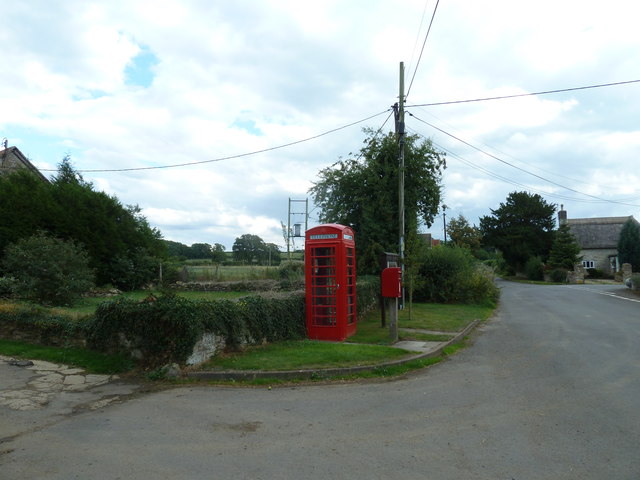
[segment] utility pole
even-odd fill
[[[404,109],[404,62],[400,62],[399,73],[399,98],[398,107],[396,113],[396,132],[400,149],[399,160],[399,167],[398,171],[399,183],[398,214],[399,218],[399,250],[400,264],[404,277],[404,257],[405,235],[405,219],[404,196],[404,179],[405,169],[404,158],[405,136]]]
[[[447,241],[447,237],[446,220],[446,211],[447,207],[444,203],[442,206],[443,210],[443,215],[444,233],[444,243],[446,246]]]

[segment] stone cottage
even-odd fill
[[[584,218],[569,219],[562,205],[558,215],[559,224],[566,222],[581,248],[580,255],[582,259],[582,263],[585,268],[595,268],[613,276],[620,268],[617,247],[623,224],[630,219],[638,224],[633,216],[618,217]]]
[[[29,160],[18,148],[14,146],[8,147],[5,139],[0,147],[0,175],[6,175],[19,169],[26,169],[32,172],[45,182],[49,181]]]

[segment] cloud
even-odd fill
[[[128,204],[139,204],[150,221],[171,240],[230,244],[243,233],[254,233],[273,243],[281,243],[280,220],[286,223],[288,198],[305,198],[319,170],[363,147],[362,126],[378,129],[388,115],[305,142],[299,142],[388,109],[398,99],[398,62],[405,61],[408,105],[513,94],[639,78],[640,44],[635,27],[639,6],[615,0],[604,9],[594,1],[539,2],[528,5],[505,0],[487,3],[456,0],[440,4],[419,64],[418,60],[432,9],[419,0],[406,1],[401,9],[392,3],[357,0],[350,2],[206,2],[191,0],[85,2],[70,0],[63,2],[10,2],[3,7],[3,49],[0,130],[39,166],[51,168],[67,153],[89,181]],[[637,196],[638,106],[638,84],[510,100],[408,109],[411,113],[511,164],[568,187],[612,200]],[[530,188],[549,193],[549,201],[563,202],[573,216],[640,215],[640,206],[598,202],[545,181],[485,155],[408,116],[407,127],[452,152],[444,178],[445,200],[454,216],[463,211],[472,224],[504,200],[510,191]],[[128,170],[190,163],[196,165],[148,170]]]

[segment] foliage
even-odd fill
[[[422,259],[419,274],[422,278],[421,286],[416,290],[415,294],[417,301],[424,301],[442,303],[472,303],[493,302],[497,300],[498,292],[493,282],[493,277],[491,271],[477,263],[468,249],[456,247],[441,247],[426,250]]]
[[[567,281],[567,278],[568,270],[563,268],[556,268],[552,270],[551,270],[549,274],[551,281],[557,283],[563,283]]]
[[[89,255],[89,265],[95,272],[97,283],[101,285],[109,283],[121,288],[126,286],[120,284],[120,269],[127,261],[136,267],[147,260],[140,260],[141,251],[144,257],[165,257],[165,248],[158,230],[151,228],[137,206],[123,206],[118,199],[97,190],[73,170],[69,157],[65,157],[58,168],[58,173],[52,183],[45,182],[23,170],[0,178],[0,217],[4,220],[0,226],[0,251],[9,244],[43,231],[64,240],[71,240],[83,244]],[[153,279],[155,271],[146,270],[145,277],[135,281],[137,287]],[[131,288],[131,278],[128,282]]]
[[[234,260],[250,264],[256,262],[262,265],[280,262],[281,255],[277,245],[270,243],[265,243],[259,236],[250,234],[244,234],[236,238],[232,248]]]
[[[207,243],[195,243],[190,246],[175,241],[163,240],[164,243],[167,249],[167,254],[171,257],[176,257],[183,260],[190,259],[209,259],[216,263],[221,263],[226,261],[225,246],[219,243],[215,243],[213,246]]]
[[[525,265],[525,274],[529,280],[538,281],[542,281],[544,278],[544,265],[540,257],[530,257],[527,261]]]
[[[589,278],[596,279],[604,278],[604,273],[602,270],[594,268],[587,268],[586,271],[588,275]]]
[[[479,250],[482,236],[479,229],[475,226],[470,225],[466,218],[462,214],[457,218],[452,218],[447,225],[447,232],[452,243],[459,247],[468,248],[474,251]]]
[[[147,363],[162,364],[174,361],[184,362],[191,352],[194,344],[204,332],[211,332],[225,337],[228,345],[236,346],[248,341],[258,343],[286,339],[299,338],[304,335],[304,296],[298,295],[283,298],[247,297],[237,302],[227,300],[193,301],[170,295],[139,302],[122,298],[102,303],[96,311],[95,318],[90,326],[88,339],[91,346],[102,351],[117,351],[123,349],[119,339],[121,334],[141,351]]]
[[[631,218],[630,218],[623,224],[618,243],[618,254],[620,263],[630,263],[634,271],[640,270],[640,224]]]
[[[7,298],[12,296],[15,290],[16,284],[16,279],[12,277],[8,276],[0,276],[0,298]]]
[[[548,265],[552,268],[563,268],[571,271],[580,260],[579,254],[581,249],[570,230],[568,223],[563,222],[555,233],[553,243],[549,254]]]
[[[633,290],[640,291],[640,274],[635,274],[631,276],[631,287]]]
[[[75,319],[70,316],[53,312],[49,309],[40,306],[24,304],[2,303],[0,307],[0,325],[14,332],[19,332],[20,339],[35,344],[66,346],[73,344],[82,343],[86,330],[86,321]]]
[[[33,236],[21,239],[6,248],[3,263],[4,270],[15,279],[14,288],[17,294],[25,298],[42,303],[56,305],[64,305],[69,304],[93,287],[93,274],[88,265],[89,260],[88,255],[84,249],[72,241],[66,241],[40,233]]]
[[[293,282],[294,281],[304,281],[305,275],[305,263],[302,261],[296,261],[292,260],[290,261],[282,262],[278,269],[278,273],[281,280]]]
[[[391,133],[381,138],[372,130],[366,129],[367,138],[363,147],[355,158],[342,159],[318,173],[319,179],[310,190],[316,205],[321,209],[320,222],[350,225],[355,231],[359,273],[379,274],[379,263],[375,256],[380,251],[398,251],[398,162],[400,150],[395,135]],[[409,243],[415,239],[419,223],[432,224],[440,203],[442,171],[445,167],[444,154],[435,150],[430,140],[419,142],[419,136],[408,135],[405,139],[405,171],[411,174],[406,174],[404,194],[406,243],[409,249]]]
[[[499,208],[491,211],[491,215],[483,216],[480,220],[480,230],[483,236],[483,243],[501,251],[508,265],[517,271],[521,270],[529,258],[533,256],[540,256],[543,260],[547,258],[553,239],[555,204],[549,204],[538,194],[530,194],[526,192],[513,192],[508,195],[506,203],[501,203]]]

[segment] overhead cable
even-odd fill
[[[639,83],[640,79],[633,80],[610,83],[584,86],[536,92],[492,97],[481,98],[440,102],[409,105],[405,105],[406,108],[415,107],[436,106],[458,104],[478,102],[498,100],[517,98],[521,97],[545,95],[550,94],[567,92],[606,87],[616,86]]]
[[[322,137],[364,122],[388,112],[391,109],[386,110],[357,121],[324,132],[314,136],[284,144],[260,150],[207,160],[168,165],[143,167],[138,167],[115,169],[85,169],[77,170],[78,173],[118,172],[133,171],[161,169],[174,168],[188,166],[204,164],[245,157],[280,149],[309,141]],[[41,171],[58,171],[55,169],[41,169]]]
[[[449,133],[438,127],[417,117],[410,112],[406,112],[415,119],[464,144],[476,150],[481,153],[513,168],[546,182],[569,191],[604,202],[636,207],[640,206],[636,204],[631,204],[619,201],[611,200],[585,193],[558,183],[536,174],[520,167],[519,167],[477,147],[454,135]]]

